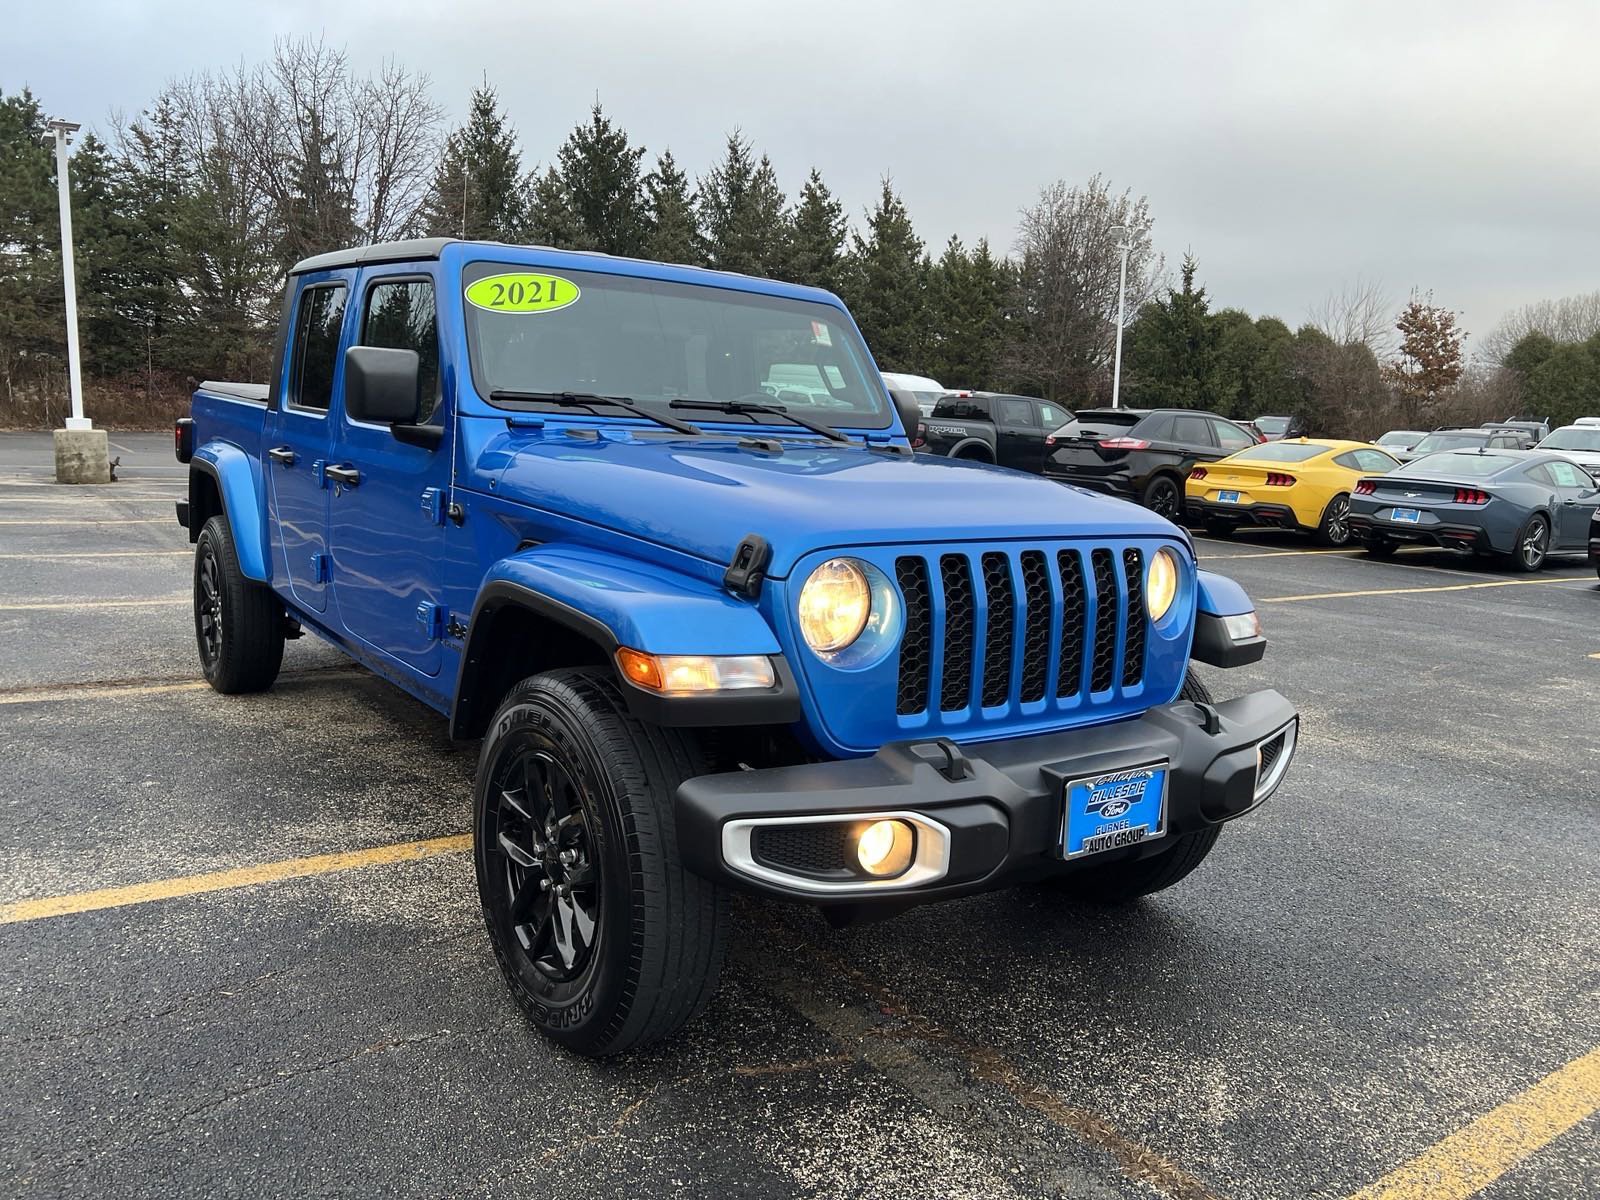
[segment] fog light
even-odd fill
[[[910,867],[915,849],[915,832],[907,822],[899,820],[878,820],[864,827],[857,836],[857,855],[861,868],[870,875],[880,878],[892,877],[903,873]]]

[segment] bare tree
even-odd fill
[[[1152,248],[1148,200],[1125,191],[1114,196],[1106,179],[1097,175],[1080,188],[1059,181],[1044,188],[1036,205],[1023,210],[1015,248],[1019,264],[1019,283],[1009,323],[1014,335],[1004,357],[1008,373],[1048,398],[1082,402],[1104,391],[1115,338],[1120,250],[1119,226],[1128,230],[1129,250],[1126,309],[1129,321],[1155,293],[1165,264]]]
[[[1394,346],[1393,304],[1381,282],[1358,277],[1328,294],[1322,302],[1311,309],[1309,317],[1311,323],[1337,345],[1364,345],[1380,359],[1389,356]]]
[[[1541,333],[1558,342],[1582,342],[1600,331],[1600,290],[1554,300],[1545,300],[1521,307],[1507,314],[1496,328],[1480,343],[1484,360],[1501,364],[1515,345],[1530,333]]]

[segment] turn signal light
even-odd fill
[[[1359,495],[1371,495],[1375,493],[1376,489],[1376,482],[1369,480],[1362,480],[1357,482],[1353,490],[1354,494]]]
[[[1103,439],[1097,443],[1102,449],[1124,450],[1142,450],[1148,448],[1150,441],[1131,437],[1117,437],[1119,438]]]
[[[1266,479],[1266,486],[1277,487],[1289,487],[1294,485],[1296,481],[1294,476],[1282,473],[1268,472]]]
[[[1189,478],[1194,479],[1204,479],[1207,475],[1206,467],[1196,466],[1190,472]]]
[[[717,656],[655,655],[624,647],[617,649],[616,660],[628,682],[650,691],[669,695],[698,694],[737,690],[770,689],[776,685],[776,675],[771,660],[765,656]]]
[[[1489,494],[1479,489],[1467,488],[1458,488],[1455,492],[1454,503],[1465,505],[1483,505],[1488,503],[1491,498]]]

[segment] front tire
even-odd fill
[[[215,515],[205,523],[196,542],[194,573],[194,618],[197,643],[203,674],[214,689],[223,694],[253,693],[269,689],[280,670],[284,645],[285,618],[282,604],[267,587],[243,577],[229,525],[223,515]]]
[[[697,746],[679,732],[646,725],[631,717],[615,682],[602,670],[579,667],[533,676],[515,687],[503,702],[483,743],[474,791],[475,863],[485,922],[498,963],[514,998],[541,1032],[576,1052],[600,1057],[665,1039],[702,1012],[715,990],[723,954],[728,899],[722,888],[685,870],[677,851],[673,799],[678,783],[705,770]]]
[[[1197,869],[1211,851],[1220,833],[1220,826],[1212,825],[1177,837],[1163,850],[1143,858],[1080,869],[1064,876],[1042,881],[1042,886],[1062,896],[1088,903],[1111,906],[1125,904],[1172,886]],[[1214,702],[1209,690],[1190,666],[1178,699],[1208,704]]]

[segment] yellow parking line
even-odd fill
[[[53,702],[63,700],[85,700],[161,694],[206,689],[212,685],[204,681],[186,681],[160,684],[95,686],[66,686],[0,694],[0,705]]]
[[[1466,584],[1346,591],[1295,595],[1263,598],[1259,603],[1279,603],[1344,598],[1444,592],[1525,585],[1547,585],[1586,582],[1585,577],[1572,576],[1526,580],[1503,580]]]
[[[70,611],[118,608],[177,606],[191,604],[192,596],[186,595],[160,598],[53,602],[32,602],[16,604],[0,604],[0,612],[17,611]]]
[[[437,855],[468,850],[472,844],[471,835],[458,835],[347,852],[333,853],[121,887],[0,904],[0,924],[17,923],[70,914],[150,902],[340,871],[422,859]]]
[[[177,494],[135,494],[117,493],[82,494],[87,498],[92,496],[91,504],[101,501],[108,503],[119,501],[158,502],[171,503],[183,497]],[[7,507],[26,504],[65,504],[80,503],[79,493],[65,493],[58,496],[44,497],[38,496],[16,497],[6,497],[0,500],[0,506]]]
[[[1599,1046],[1439,1143],[1367,1188],[1356,1193],[1348,1200],[1464,1200],[1490,1185],[1503,1174],[1600,1109],[1600,1050]]]
[[[28,553],[0,553],[0,560],[37,560],[46,561],[84,559],[191,556],[194,550],[188,548],[172,550],[94,552],[56,552],[32,554]]]

